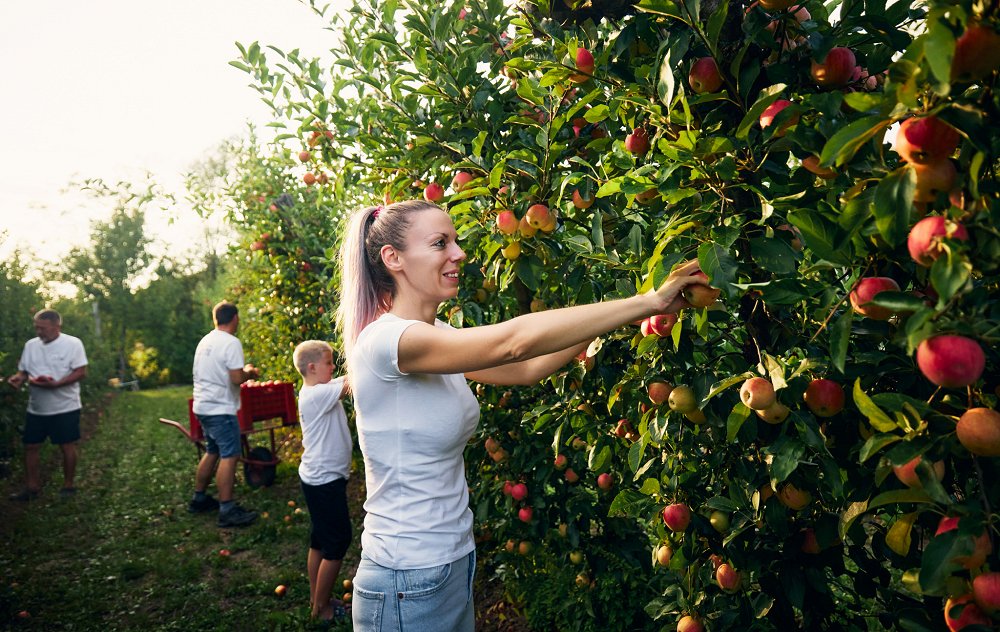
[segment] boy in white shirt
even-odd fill
[[[352,539],[352,528],[347,506],[346,483],[350,473],[353,444],[341,400],[350,390],[345,376],[332,381],[334,367],[332,349],[327,342],[310,340],[297,345],[293,355],[294,365],[303,377],[303,386],[299,393],[299,408],[302,431],[303,453],[299,468],[301,485],[311,519],[310,546],[307,561],[311,598],[312,616],[326,621],[345,614],[343,602],[331,599],[332,588],[339,573],[344,555]]]

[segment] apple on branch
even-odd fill
[[[716,93],[723,84],[723,78],[714,57],[703,57],[695,61],[692,66],[688,76],[688,82],[695,94]]]

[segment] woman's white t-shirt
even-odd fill
[[[479,404],[462,374],[403,374],[398,367],[398,342],[406,328],[421,321],[402,319],[387,313],[363,329],[351,352],[350,372],[360,447],[364,457],[367,490],[366,513],[361,541],[364,554],[380,565],[399,570],[426,568],[453,562],[470,553],[475,547],[472,531],[473,522],[465,473],[463,452],[479,421]],[[437,320],[437,327],[450,326]]]
[[[303,452],[298,471],[300,480],[307,485],[318,486],[340,479],[349,479],[353,443],[341,399],[345,379],[341,377],[322,384],[303,385],[299,393],[299,409],[302,433]]]

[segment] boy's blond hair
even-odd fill
[[[295,367],[304,378],[307,374],[309,363],[316,363],[322,360],[326,353],[333,354],[332,348],[327,342],[319,340],[308,340],[298,344],[293,353],[293,362]]]

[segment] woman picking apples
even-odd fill
[[[493,325],[456,329],[435,318],[441,303],[457,296],[464,254],[451,218],[440,206],[424,201],[410,201],[363,209],[352,218],[341,252],[342,284],[338,315],[353,385],[359,442],[365,461],[367,492],[362,558],[354,580],[353,624],[356,630],[450,630],[471,632],[474,628],[472,582],[475,565],[475,550],[463,452],[479,421],[479,405],[465,379],[500,385],[532,385],[578,355],[594,338],[623,325],[659,313],[674,313],[689,305],[680,293],[687,285],[707,283],[695,260],[680,264],[659,289],[625,299],[532,313]]]

